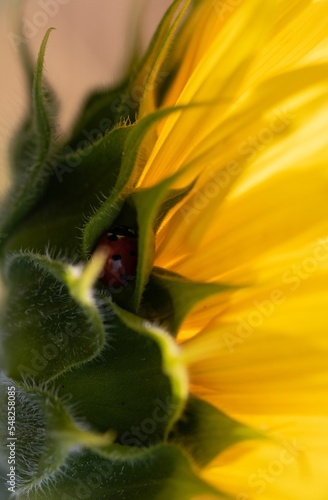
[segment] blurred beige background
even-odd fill
[[[23,74],[20,69],[17,48],[19,44],[27,42],[35,58],[46,29],[51,26],[57,29],[52,33],[47,49],[45,67],[47,77],[56,92],[61,104],[60,120],[63,131],[67,129],[84,95],[92,88],[105,85],[118,79],[124,68],[128,52],[132,49],[138,27],[143,46],[146,47],[158,22],[172,0],[0,0],[0,59],[1,63],[0,126],[0,198],[8,187],[8,177],[6,173],[8,142],[24,112],[26,99]],[[24,27],[24,40],[18,38],[17,22],[22,16]]]

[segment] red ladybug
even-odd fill
[[[135,279],[136,275],[138,255],[138,241],[136,233],[132,229],[121,225],[112,227],[109,231],[102,236],[99,242],[98,248],[104,247],[108,255],[103,271],[100,277],[108,287],[117,289]]]

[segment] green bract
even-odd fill
[[[7,402],[9,386],[16,397],[15,431],[16,441],[16,496],[22,499],[54,499],[71,500],[79,498],[106,499],[190,499],[204,494],[220,499],[227,497],[200,479],[198,471],[225,448],[244,438],[257,438],[256,434],[223,414],[208,404],[189,395],[187,369],[175,337],[184,318],[199,300],[226,291],[228,286],[193,282],[153,266],[156,232],[169,211],[188,194],[193,184],[181,190],[172,187],[180,172],[149,189],[135,190],[140,171],[135,170],[136,159],[144,139],[161,119],[177,109],[156,110],[156,102],[133,98],[133,91],[142,82],[150,85],[162,67],[182,15],[176,16],[179,2],[173,2],[144,58],[130,76],[116,88],[94,94],[87,99],[68,142],[64,144],[55,139],[55,106],[43,78],[43,63],[50,30],[45,36],[40,51],[31,88],[30,112],[12,145],[13,186],[1,210],[1,256],[5,294],[1,312],[1,329],[3,333],[1,438],[5,444],[8,437]],[[97,280],[103,261],[90,258],[102,234],[114,223],[126,225],[138,232],[139,259],[135,283],[116,293]],[[157,102],[170,82],[170,73],[157,87]],[[2,460],[4,476],[8,473],[7,449],[5,445]],[[140,103],[147,112],[145,118],[136,121]]]

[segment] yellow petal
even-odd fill
[[[229,1],[224,0],[221,2],[212,2],[204,1],[200,2],[194,8],[188,19],[188,22],[184,24],[175,45],[175,49],[172,55],[172,60],[170,61],[172,68],[179,67],[178,71],[164,101],[165,106],[171,106],[175,104],[195,69],[200,62],[219,32],[232,15],[237,9],[229,5]]]
[[[327,10],[326,2],[317,2],[299,1],[289,9],[284,2],[261,2],[250,0],[241,4],[225,23],[210,21],[208,34],[200,36],[199,31],[195,32],[195,40],[201,39],[204,53],[196,57],[197,63],[194,67],[187,62],[188,70],[184,70],[183,85],[177,77],[177,87],[173,83],[171,87],[176,98],[168,98],[166,105],[203,104],[197,108],[193,107],[186,111],[173,113],[159,129],[160,133],[139,182],[139,186],[148,186],[170,174],[194,157],[198,147],[202,148],[207,137],[231,111],[245,94],[257,84],[273,76],[301,66],[305,61],[305,56],[318,46],[325,32],[324,15]],[[216,6],[205,0],[200,18],[205,20]],[[289,90],[282,85],[280,90],[276,89],[278,94],[283,90],[288,96]],[[257,23],[253,23],[254,17],[262,19]],[[191,54],[195,56],[195,47],[191,48]],[[190,57],[187,50],[185,61]],[[221,18],[217,12],[213,17]],[[249,120],[253,125],[255,120]],[[275,91],[270,95],[275,96]],[[262,106],[261,111],[266,108]]]
[[[315,415],[328,410],[328,401],[326,397],[328,386],[327,356],[328,352],[328,338],[326,333],[328,329],[327,254],[325,263],[311,270],[305,266],[305,261],[298,262],[303,272],[303,279],[287,268],[288,274],[277,276],[266,287],[241,290],[232,297],[229,306],[222,315],[218,314],[204,330],[183,344],[185,351],[186,359],[189,363],[190,381],[201,390],[208,390],[206,398],[214,404],[230,414],[266,414],[270,415],[283,414]]]
[[[280,2],[280,9],[272,29],[272,35],[253,68],[249,80],[246,84],[253,85],[256,81],[265,79],[270,75],[286,70],[284,69],[301,65],[313,50],[325,39],[327,44],[327,30],[326,19],[328,6],[326,1],[317,1],[297,0],[293,2]]]
[[[184,212],[185,206],[172,217],[158,236],[155,263],[195,280],[213,281],[217,280],[239,284],[258,281],[258,269],[261,264],[260,259],[267,259],[274,254],[276,258],[280,255],[308,245],[328,235],[328,208],[327,203],[328,181],[328,172],[319,155],[307,169],[307,159],[300,163],[296,173],[292,168],[280,171],[251,186],[238,196],[226,200],[216,209],[214,201],[200,198],[204,191],[200,191],[200,196],[194,199],[201,205],[196,206],[194,212]],[[186,207],[194,207],[188,200]],[[193,244],[187,244],[191,237]],[[279,155],[275,161],[279,164]],[[179,226],[179,231],[174,230]]]
[[[231,25],[227,24],[223,30],[218,33],[209,50],[202,59],[195,72],[190,77],[176,104],[181,105],[210,103],[211,106],[198,106],[187,111],[174,113],[167,119],[160,133],[148,162],[139,181],[140,186],[145,187],[153,184],[162,178],[171,174],[179,168],[201,141],[217,125],[217,118],[231,102],[250,66],[250,61],[258,54],[260,41],[267,36],[266,27],[275,2],[271,0],[264,4],[261,0],[249,0],[240,8],[234,17],[234,21]],[[249,26],[255,15],[261,16],[262,22],[254,24],[254,29],[249,33]],[[219,106],[213,106],[214,101],[219,102]],[[241,38],[245,43],[240,44]]]
[[[288,425],[282,416],[276,419],[274,423],[278,428],[270,433],[272,441],[264,441],[244,442],[233,447],[221,455],[203,471],[203,477],[213,484],[231,493],[233,500],[326,500],[328,489],[328,478],[326,472],[326,464],[328,445],[328,417],[304,418],[295,417]]]
[[[321,52],[328,42],[323,42],[326,36],[326,24],[327,4],[323,2],[312,2],[300,0],[292,0],[288,2],[278,2],[276,11],[270,22],[270,36],[260,52],[249,75],[245,82],[247,86],[252,85],[257,81],[300,64],[305,60],[314,60],[308,56],[321,44]],[[243,2],[232,2],[228,0],[219,0],[215,2],[202,1],[197,7],[188,21],[176,48],[174,62],[178,64],[179,58],[183,59],[176,77],[170,91],[166,97],[165,104],[170,105],[174,104],[189,78],[204,54],[208,50],[216,35],[228,21],[235,22],[232,17]],[[325,59],[328,54],[325,50]],[[205,24],[207,29],[202,29]]]

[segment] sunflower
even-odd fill
[[[326,19],[327,1],[202,0],[172,2],[148,49],[118,86],[93,93],[85,102],[67,140],[58,140],[54,124],[55,100],[44,84],[43,66],[50,30],[45,34],[34,74],[27,53],[23,52],[31,93],[31,112],[15,138],[12,159],[14,186],[3,207],[2,242],[3,272],[6,291],[2,317],[3,343],[3,395],[8,409],[16,408],[15,416],[2,415],[2,437],[10,443],[4,458],[8,489],[22,499],[88,498],[97,499],[144,499],[326,500],[328,492],[325,465],[328,447],[328,420],[325,399],[327,384],[327,309],[326,278],[328,274],[327,146],[324,133],[328,108],[328,51]]]

